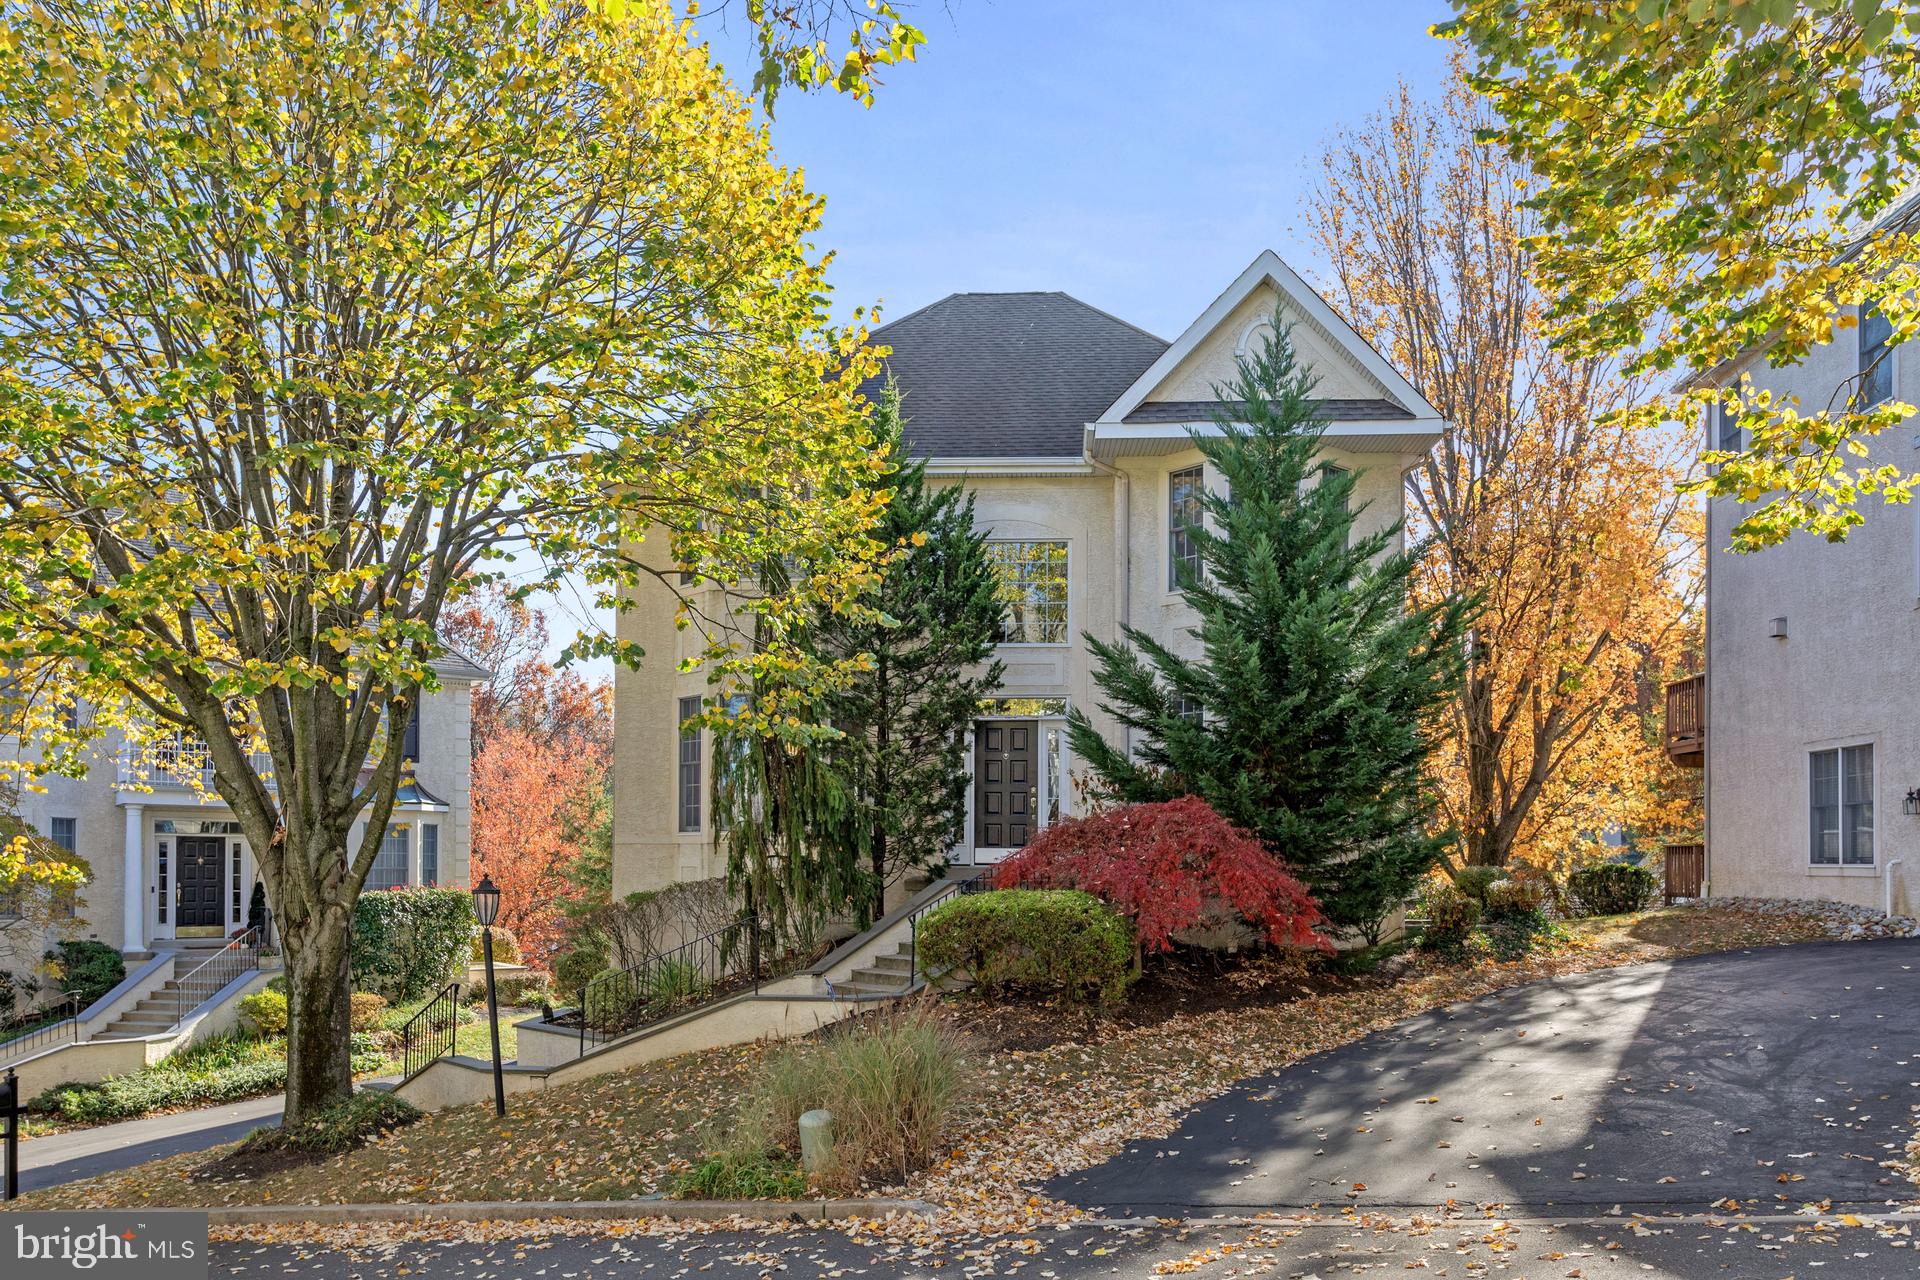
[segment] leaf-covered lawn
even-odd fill
[[[1015,1229],[1072,1212],[1037,1200],[1028,1188],[1041,1179],[1103,1160],[1131,1139],[1166,1135],[1181,1112],[1240,1080],[1334,1047],[1430,1008],[1542,977],[1705,952],[1828,937],[1828,922],[1817,916],[1767,915],[1713,908],[1678,908],[1572,923],[1573,944],[1560,954],[1514,963],[1417,970],[1393,985],[1305,997],[1292,1003],[1178,1015],[1145,1027],[1102,1027],[1090,1037],[1034,1051],[1004,1050],[983,1053],[976,1086],[954,1129],[949,1156],[898,1190],[950,1206],[984,1229]],[[22,1197],[20,1208],[517,1200],[617,1199],[662,1193],[726,1124],[765,1050],[756,1046],[696,1054],[510,1100],[510,1117],[498,1123],[484,1104],[443,1111],[360,1151],[244,1184],[212,1185],[188,1180],[208,1154],[181,1156]],[[972,1002],[959,997],[950,1011],[964,1026]]]

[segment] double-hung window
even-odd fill
[[[1874,864],[1873,748],[1870,744],[1811,751],[1809,778],[1810,864],[1817,866],[1870,866]]]
[[[48,837],[51,842],[67,852],[77,852],[77,819],[72,817],[56,817],[49,817]],[[54,901],[55,915],[70,918],[76,914],[76,898],[74,889],[64,887],[56,891]]]
[[[681,832],[698,832],[701,826],[702,808],[702,747],[701,734],[698,728],[689,729],[688,724],[700,715],[702,699],[696,695],[680,698],[678,704],[678,719],[680,735],[678,745],[677,829]]]
[[[1200,551],[1191,531],[1200,526],[1203,516],[1204,467],[1196,466],[1172,472],[1169,478],[1168,590],[1180,590],[1187,581],[1197,579],[1201,569]]]
[[[1034,541],[989,541],[986,550],[997,579],[1002,612],[998,643],[1059,644],[1068,640],[1068,544],[1064,541]]]
[[[411,846],[409,825],[395,824],[389,826],[383,837],[365,886],[370,891],[391,889],[405,886],[408,882],[409,865]]]
[[[1865,409],[1889,399],[1893,396],[1894,357],[1890,347],[1891,329],[1889,319],[1877,308],[1862,307],[1858,328],[1860,390],[1858,408]]]

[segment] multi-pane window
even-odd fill
[[[1059,644],[1068,640],[1068,549],[1065,541],[995,541],[987,544],[987,554],[998,580],[998,593],[1003,609],[997,640],[1001,643]]]
[[[698,696],[681,697],[678,702],[680,735],[678,753],[678,830],[682,832],[696,832],[700,830],[702,809],[701,733],[697,728],[689,729],[687,724],[700,715],[702,699]]]
[[[408,884],[408,868],[410,849],[410,827],[396,824],[389,827],[383,838],[366,883],[366,889],[370,891],[400,887]]]
[[[1202,522],[1202,496],[1204,489],[1204,468],[1197,466],[1174,472],[1169,476],[1169,551],[1168,590],[1179,590],[1185,581],[1196,579],[1201,569],[1200,552],[1192,533]]]
[[[69,852],[77,852],[77,819],[70,817],[49,817],[48,838],[52,843]],[[76,912],[75,892],[69,888],[63,888],[55,893],[54,904],[56,914],[65,917],[72,917]]]
[[[1713,411],[1716,428],[1716,449],[1725,452],[1737,452],[1743,449],[1743,433],[1740,422],[1740,414],[1723,402],[1715,401]]]
[[[438,848],[439,827],[437,823],[425,823],[420,826],[420,839],[421,845],[420,856],[421,864],[420,877],[422,885],[433,885],[439,883]]]
[[[1887,317],[1876,308],[1862,308],[1858,329],[1860,388],[1859,407],[1866,408],[1891,398],[1893,394],[1893,373],[1894,359],[1890,349],[1891,327]]]
[[[1811,752],[1809,777],[1810,861],[1813,865],[1871,866],[1874,862],[1873,757],[1871,744]]]
[[[1204,718],[1204,709],[1199,699],[1186,695],[1174,695],[1174,710],[1176,715],[1189,722],[1200,723]]]

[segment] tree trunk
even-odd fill
[[[302,920],[285,922],[281,928],[288,978],[288,1072],[284,1124],[290,1126],[348,1098],[352,1092],[349,953],[347,912],[330,904]]]

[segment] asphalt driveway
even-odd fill
[[[1920,940],[1899,939],[1768,948],[1588,974],[1519,988],[1438,1011],[1238,1087],[1189,1113],[1174,1137],[1132,1145],[1102,1165],[1052,1180],[1050,1194],[1115,1216],[1227,1214],[1309,1206],[1421,1211],[1444,1204],[1505,1206],[1508,1213],[1700,1212],[1731,1196],[1749,1213],[1781,1212],[1828,1200],[1835,1211],[1879,1209],[1911,1201],[1914,1188],[1882,1163],[1901,1153],[1920,1115]]]

